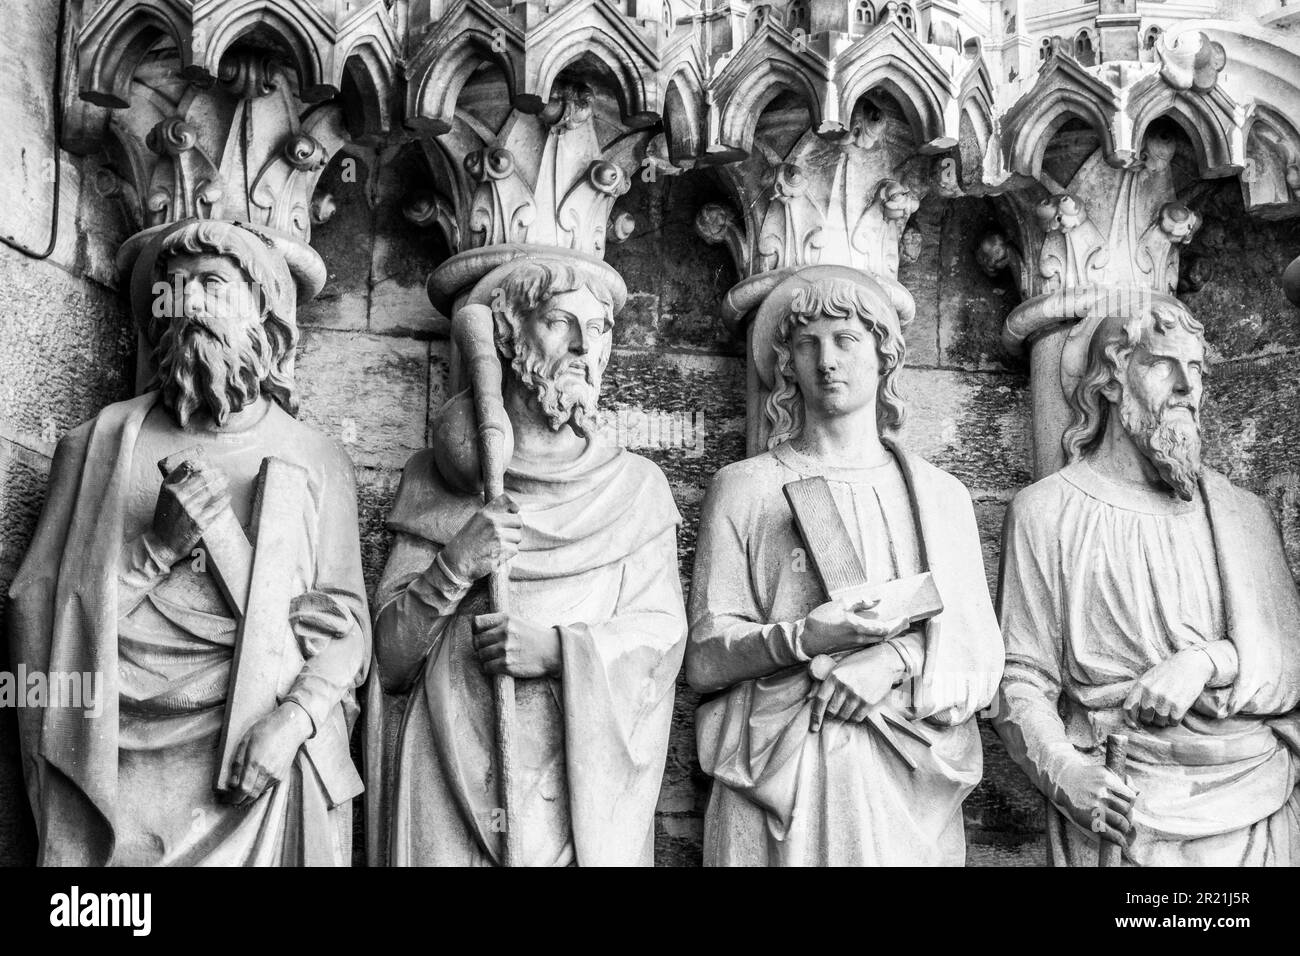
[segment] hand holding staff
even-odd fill
[[[470,304],[458,311],[453,322],[453,339],[468,369],[473,393],[484,501],[491,502],[504,492],[506,436],[510,428],[502,398],[502,371],[494,340],[493,317],[489,307]],[[514,678],[506,674],[497,674],[493,680],[496,715],[496,745],[499,797],[505,820],[504,844],[502,850],[502,865],[513,866],[518,861],[513,772],[513,745],[515,718]],[[509,613],[509,565],[501,564],[489,578],[490,611],[498,613]]]
[[[1125,773],[1128,738],[1125,734],[1107,734],[1105,765],[1106,770],[1123,780]],[[1099,844],[1098,867],[1115,867],[1121,865],[1122,851],[1121,844],[1109,841],[1103,834],[1099,833]]]

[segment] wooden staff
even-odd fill
[[[477,423],[479,456],[484,502],[490,502],[504,492],[505,436],[509,425],[502,397],[502,371],[494,340],[493,317],[489,307],[470,304],[458,311],[453,322],[453,340],[469,371]],[[499,799],[505,822],[501,863],[513,867],[519,859],[515,812],[513,769],[513,744],[515,724],[514,678],[501,673],[494,678],[496,726],[496,749]],[[510,604],[508,563],[503,563],[489,577],[489,603],[492,613],[509,613]]]
[[[1105,761],[1105,768],[1123,780],[1125,774],[1128,739],[1127,735],[1112,733],[1107,735]],[[1099,844],[1098,867],[1116,867],[1121,865],[1122,848],[1120,844],[1109,841],[1099,833]]]

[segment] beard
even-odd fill
[[[180,317],[173,321],[162,335],[155,354],[159,356],[157,377],[160,383],[164,402],[183,429],[196,411],[206,410],[219,427],[224,427],[229,418],[256,400],[273,367],[272,347],[262,322],[252,321],[244,332],[226,332],[221,325],[203,317]]]
[[[587,438],[590,424],[595,418],[599,393],[600,374],[587,359],[572,360],[567,357],[554,362],[548,362],[545,357],[524,343],[520,343],[512,360],[512,369],[522,386],[531,392],[552,430],[557,431],[567,424],[571,425],[577,434]],[[565,370],[575,365],[582,365],[583,381],[562,377]]]
[[[1192,501],[1202,469],[1198,410],[1189,408],[1190,417],[1175,416],[1171,407],[1167,405],[1158,411],[1150,409],[1125,389],[1120,406],[1120,416],[1123,427],[1155,468],[1161,479],[1183,500]]]

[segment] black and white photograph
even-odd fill
[[[289,919],[304,946],[450,909],[502,933],[602,912],[654,893],[677,931],[717,932],[723,898],[788,898],[790,921],[849,931],[843,908],[861,893],[864,926],[951,948],[1024,931],[1025,946],[1150,944],[1172,928],[1230,947],[1286,926],[1295,891],[1272,870],[1300,864],[1300,1],[1265,0],[7,0],[0,32],[0,875],[13,928],[52,939],[177,945]],[[595,881],[503,884],[480,868],[621,868]],[[625,868],[691,870],[664,881]],[[842,871],[759,876],[759,867]]]

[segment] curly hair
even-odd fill
[[[1068,399],[1072,418],[1062,437],[1062,446],[1068,463],[1076,462],[1096,448],[1105,433],[1110,413],[1110,403],[1102,393],[1113,380],[1123,380],[1130,357],[1150,328],[1165,333],[1179,328],[1200,338],[1205,328],[1187,309],[1163,303],[1156,303],[1128,317],[1118,316],[1104,318],[1093,333],[1089,346],[1087,367]]]
[[[255,291],[262,313],[263,329],[271,350],[268,376],[261,383],[260,390],[294,417],[299,407],[293,377],[293,359],[299,336],[295,320],[296,288],[287,265],[277,253],[269,250],[269,243],[259,234],[238,224],[215,220],[202,220],[185,225],[167,235],[157,253],[154,280],[165,282],[166,263],[174,256],[212,254],[233,260]],[[160,367],[168,317],[155,315],[145,332],[153,347],[155,368]]]
[[[495,330],[498,349],[506,358],[515,359],[515,341],[519,335],[522,316],[532,314],[557,295],[587,289],[605,306],[606,320],[613,320],[613,299],[608,290],[570,265],[559,263],[525,262],[513,269],[493,296],[493,312],[498,317]],[[609,360],[606,355],[601,357],[602,362]]]
[[[858,284],[840,279],[806,285],[793,293],[789,312],[778,323],[773,343],[777,356],[775,366],[778,379],[765,404],[765,413],[772,430],[766,446],[770,449],[801,434],[804,424],[804,406],[793,367],[791,340],[795,327],[820,318],[840,319],[857,318],[875,338],[879,363],[879,380],[876,411],[878,427],[882,432],[895,431],[904,423],[905,406],[898,392],[897,378],[905,362],[906,345],[897,325],[874,313],[873,305]]]

